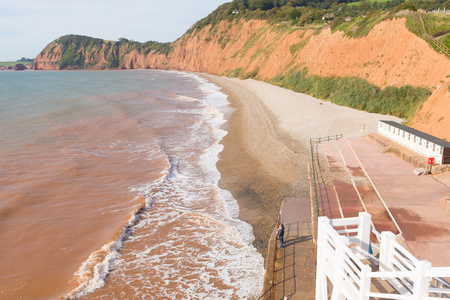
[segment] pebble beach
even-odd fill
[[[309,197],[308,165],[310,161],[310,150],[309,139],[340,134],[349,137],[361,136],[365,133],[376,130],[378,120],[390,120],[401,122],[402,120],[396,117],[370,113],[336,105],[307,95],[298,93],[252,79],[243,80],[204,74],[198,74],[222,88],[222,92],[227,94],[234,112],[230,115],[224,128],[228,133],[223,139],[224,150],[219,154],[218,169],[221,174],[220,187],[230,191],[237,200],[240,208],[239,218],[251,224],[255,238],[254,245],[265,258],[269,239],[278,219],[280,205],[284,197]]]

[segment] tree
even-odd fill
[[[22,57],[21,59],[17,60],[17,62],[33,62],[34,60],[34,59]]]
[[[370,10],[370,6],[371,6],[369,2],[363,1],[365,2],[360,2],[358,6],[358,8],[359,12],[363,14]]]
[[[399,12],[401,10],[408,10],[417,11],[417,9],[411,1],[405,1],[405,2],[401,4],[398,8]]]
[[[299,9],[291,8],[293,7],[286,9],[286,13],[289,19],[294,20],[298,18],[302,15],[301,11]]]
[[[268,10],[274,7],[273,5],[273,1],[271,0],[249,0],[249,6],[251,10],[255,10],[260,9],[264,11]]]

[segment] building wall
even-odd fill
[[[437,145],[422,138],[390,125],[380,121],[378,123],[378,133],[410,149],[427,158],[435,158],[435,164],[442,164],[443,151],[445,149],[441,146]]]

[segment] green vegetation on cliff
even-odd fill
[[[222,5],[206,17],[198,22],[188,30],[189,33],[203,28],[208,25],[214,26],[223,20],[236,21],[243,19],[263,19],[273,23],[288,22],[293,26],[304,26],[308,24],[323,25],[327,24],[328,20],[342,17],[342,23],[345,17],[359,17],[363,18],[368,15],[373,15],[381,11],[385,15],[391,15],[402,9],[408,9],[415,10],[420,8],[427,10],[450,7],[450,0],[436,0],[432,1],[422,0],[414,0],[410,1],[400,0],[365,0],[358,2],[351,0],[253,0],[236,0]],[[369,28],[366,23],[366,28]],[[327,17],[332,14],[333,16]]]
[[[297,71],[293,69],[289,71],[286,76],[280,75],[273,78],[270,83],[295,91],[311,95],[318,98],[331,101],[336,104],[367,111],[372,113],[391,114],[410,121],[418,112],[422,105],[431,94],[429,90],[425,88],[415,88],[409,85],[398,88],[390,86],[383,89],[369,83],[365,79],[354,77],[322,77],[314,75],[308,76],[306,70]]]
[[[150,41],[145,43],[141,43],[123,38],[120,38],[118,42],[104,40],[85,36],[75,35],[67,35],[57,39],[53,42],[51,48],[47,47],[41,54],[47,53],[48,56],[53,56],[53,52],[58,50],[58,44],[60,47],[61,57],[58,63],[60,69],[88,69],[92,66],[96,65],[101,57],[105,58],[107,63],[106,67],[111,69],[123,67],[123,56],[135,50],[146,55],[152,52],[168,55],[172,48],[171,43],[162,43]]]
[[[438,39],[448,48],[450,48],[450,14],[424,14],[423,16],[425,28],[427,33],[433,36]],[[450,6],[446,6],[449,8],[450,10]]]
[[[82,69],[85,65],[84,53],[94,48],[97,50],[103,44],[103,40],[84,36],[74,35],[68,35],[62,37],[57,40],[57,43],[61,45],[61,58],[59,62],[60,69],[64,69],[68,68],[75,69]]]

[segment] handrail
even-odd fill
[[[316,205],[316,209],[317,217],[321,216],[320,215],[320,212],[318,198],[317,186],[318,176],[318,170],[315,169],[318,168],[318,156],[317,145],[322,143],[323,142],[327,141],[328,142],[332,140],[338,140],[342,138],[343,138],[343,133],[339,135],[330,136],[318,138],[310,138],[310,144],[311,156],[312,164],[311,162],[312,172],[312,176],[314,187],[314,194]],[[314,147],[316,147],[316,151],[314,151]],[[315,156],[316,154],[317,158],[315,160]]]
[[[258,299],[259,300],[263,299],[263,298],[268,292],[268,298],[269,300],[273,298],[273,292],[275,285],[275,266],[277,250],[277,239],[275,238],[273,255],[272,270],[272,283],[268,290],[263,293]],[[279,215],[276,228],[277,228],[280,226],[281,220],[281,215]]]
[[[423,14],[418,13],[420,21],[421,21],[423,32],[423,36],[426,41],[428,39],[430,43],[435,43],[434,45],[441,51],[446,55],[450,57],[450,49],[448,48],[440,41],[433,36],[427,33],[424,21],[422,15]]]
[[[450,56],[450,49],[446,47],[443,43],[434,37],[427,33],[424,34],[424,35],[426,39],[428,39],[435,43],[435,46],[446,55],[449,56]]]

